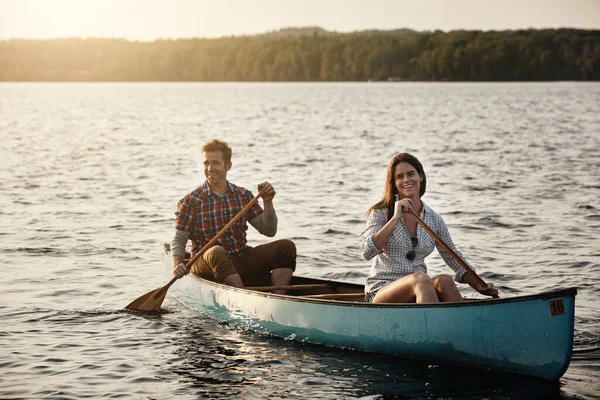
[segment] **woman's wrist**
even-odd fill
[[[400,216],[396,215],[392,216],[393,217],[389,220],[391,221],[396,225],[402,221],[402,214],[398,215]]]

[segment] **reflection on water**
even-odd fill
[[[3,135],[0,176],[0,380],[0,396],[11,398],[226,398],[594,398],[600,391],[599,233],[600,229],[600,113],[600,85],[592,83],[372,84],[0,84],[0,130]],[[399,151],[413,152],[424,164],[429,182],[424,200],[445,218],[457,247],[485,279],[500,287],[502,297],[577,286],[575,344],[572,363],[559,385],[530,379],[306,345],[239,331],[197,314],[168,297],[162,315],[146,317],[121,310],[135,298],[163,284],[161,245],[170,239],[177,200],[203,180],[197,164],[202,143],[215,136],[230,141],[234,151],[230,181],[256,191],[257,183],[268,179],[277,189],[275,203],[280,223],[278,238],[290,237],[297,243],[299,275],[363,283],[370,265],[359,254],[359,238],[364,229],[365,210],[380,198],[388,160]],[[447,270],[438,255],[427,260],[432,275]],[[250,230],[248,239],[253,245],[269,240]],[[474,291],[462,288],[464,296],[472,296]]]
[[[204,325],[194,323],[194,313],[190,311],[181,311],[188,314],[185,322],[171,320],[177,313],[160,318],[162,322],[170,326],[178,332],[179,337],[175,339],[180,349],[176,354],[182,359],[177,364],[168,368],[181,376],[186,385],[192,386],[195,396],[209,395],[215,398],[231,396],[247,396],[260,399],[265,393],[286,398],[366,398],[389,399],[471,398],[572,399],[576,398],[561,391],[560,382],[550,382],[539,379],[445,365],[432,365],[418,360],[408,360],[377,354],[370,354],[288,341],[255,333],[243,332],[236,328],[215,323],[211,332],[204,331]]]

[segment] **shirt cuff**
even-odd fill
[[[384,252],[382,248],[382,250],[378,250],[375,245],[373,238],[373,235],[368,235],[365,240],[366,242],[366,246],[365,257],[366,259],[370,259]]]
[[[467,271],[461,267],[456,273],[455,276],[455,281],[459,283],[465,283],[463,279]]]
[[[185,250],[181,248],[174,248],[170,251],[171,255],[171,256],[182,255],[180,256],[185,256]]]

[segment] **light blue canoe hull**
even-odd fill
[[[279,337],[343,348],[419,359],[431,362],[452,363],[473,367],[535,376],[550,380],[557,380],[564,374],[570,362],[573,344],[575,295],[577,290],[573,288],[527,296],[435,305],[397,304],[376,305],[362,302],[313,299],[291,296],[285,296],[234,288],[208,281],[189,274],[174,284],[169,293],[186,305],[218,319],[251,330],[265,332]],[[171,276],[170,259],[165,262],[167,276]],[[310,280],[317,283],[329,281]]]

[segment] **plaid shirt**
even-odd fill
[[[228,182],[227,188],[223,198],[213,193],[207,182],[200,186],[179,201],[176,216],[176,230],[190,232],[190,238],[192,242],[192,256],[199,251],[226,225],[241,211],[243,207],[251,201],[253,197],[251,191]],[[247,247],[246,232],[248,228],[247,221],[260,215],[264,212],[258,202],[239,219],[221,238],[217,240],[216,245],[222,246],[229,254],[242,255]]]
[[[381,250],[376,249],[373,239],[373,235],[383,228],[388,221],[388,208],[374,209],[369,216],[361,245],[364,258],[368,260],[374,258],[365,286],[367,297],[372,298],[380,288],[402,277],[418,272],[427,273],[427,267],[424,260],[436,248],[447,265],[455,271],[455,278],[456,282],[462,282],[462,278],[466,271],[456,262],[450,254],[446,251],[418,224],[417,229],[418,246],[414,248],[403,220],[397,224],[385,247]],[[461,253],[456,250],[444,221],[441,216],[424,203],[420,218],[436,232],[446,243],[453,250],[462,258]],[[416,256],[412,261],[406,258],[406,254],[415,249]]]

